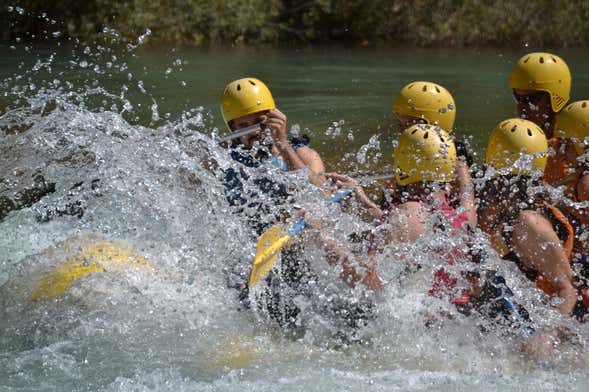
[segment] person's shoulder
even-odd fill
[[[296,151],[300,158],[307,164],[311,161],[314,161],[321,160],[321,156],[320,155],[316,150],[308,146],[300,146],[300,147],[296,149]]]
[[[425,203],[420,201],[412,200],[409,201],[406,201],[401,204],[400,203],[397,207],[398,209],[403,211],[418,214],[422,214],[426,213],[428,209]]]

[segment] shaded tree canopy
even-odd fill
[[[313,43],[332,42],[407,44],[422,46],[519,46],[523,43],[544,46],[585,46],[589,37],[589,1],[541,0],[531,2],[524,0],[376,0],[370,1],[352,0],[130,0],[123,2],[109,0],[63,1],[22,0],[2,7],[0,15],[6,22],[0,28],[4,40],[20,37],[27,40],[41,39],[51,31],[60,30],[63,36],[85,39],[92,39],[106,27],[115,29],[123,38],[133,39],[149,28],[152,32],[152,41],[196,45],[207,43],[249,43],[309,42]],[[55,19],[55,24],[46,21]]]

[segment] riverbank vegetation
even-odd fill
[[[106,27],[115,29],[123,38],[134,39],[148,29],[152,32],[152,42],[195,45],[210,44],[247,44],[292,42],[315,43],[346,42],[363,45],[382,44],[390,45],[405,44],[425,46],[519,46],[527,44],[537,46],[587,46],[589,39],[589,0],[496,0],[376,0],[370,1],[354,0],[130,0],[121,2],[112,0],[64,1],[22,0],[0,9],[0,17],[10,22],[0,25],[0,34],[4,40],[19,38],[31,40],[40,39],[58,29],[61,36],[91,40]],[[56,20],[55,25],[42,19]]]

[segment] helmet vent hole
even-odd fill
[[[582,108],[586,108],[587,106],[587,102],[584,102],[581,104]]]
[[[423,138],[426,139],[428,138],[429,134],[429,132],[427,132],[425,133]]]
[[[511,131],[513,134],[516,130],[517,129],[517,125],[514,125],[511,130]]]
[[[422,89],[423,92],[426,92],[427,90],[427,85],[424,85]]]
[[[241,89],[241,87],[239,83],[237,86],[237,91],[240,91]]]
[[[256,85],[255,82],[251,81],[253,80],[248,80],[251,85],[255,86]]]
[[[445,141],[443,137],[440,137],[441,142],[444,143],[445,143]]]
[[[544,62],[544,58],[542,57],[540,57],[539,61],[542,65]]]
[[[529,61],[530,57],[527,57],[524,61],[524,63],[527,63]]]
[[[551,57],[552,61],[555,63],[558,61],[553,57]]]
[[[408,88],[409,89],[411,89],[414,85],[415,84],[411,84]]]
[[[532,132],[528,127],[527,132],[530,137],[532,136]]]
[[[441,93],[440,88],[439,90],[438,86],[435,86],[436,91],[439,93]]]
[[[416,133],[417,131],[417,129],[414,129],[411,133],[412,135]]]

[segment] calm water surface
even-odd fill
[[[218,106],[222,90],[229,81],[246,76],[256,77],[266,82],[272,91],[278,106],[288,117],[290,125],[297,124],[312,137],[313,145],[324,156],[328,166],[333,167],[345,153],[354,152],[374,134],[381,134],[382,148],[388,149],[396,122],[391,110],[395,96],[406,83],[416,80],[434,81],[448,88],[455,98],[457,107],[456,133],[472,138],[473,147],[480,152],[484,149],[488,134],[498,122],[515,115],[515,105],[508,86],[510,71],[519,57],[528,52],[540,49],[446,49],[325,47],[283,48],[262,47],[208,48],[179,48],[149,47],[140,49],[129,63],[129,73],[143,81],[147,94],[130,91],[129,95],[148,108],[155,99],[161,118],[176,118],[182,111],[202,106],[209,112],[208,123],[223,131],[224,127]],[[583,48],[553,50],[567,61],[573,76],[572,100],[586,99],[589,89],[589,51]],[[45,58],[54,48],[38,48],[28,52],[9,50],[5,45],[1,50],[0,77],[6,77],[18,71],[16,65],[22,62],[24,70],[34,62],[36,57]],[[68,73],[66,78],[75,83],[82,83],[89,78],[98,78],[102,87],[117,89],[124,83],[131,84],[123,72],[110,76],[93,74],[91,64],[74,74]],[[55,61],[55,69],[67,64],[71,56],[70,49],[61,49]],[[333,123],[342,121],[340,138],[325,132]],[[148,124],[151,117],[147,109],[143,113],[139,108],[140,123]],[[354,138],[347,137],[351,130]]]

